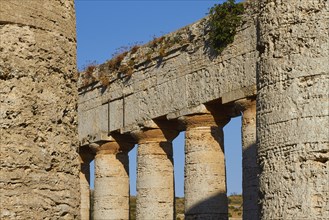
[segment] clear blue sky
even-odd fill
[[[205,16],[209,8],[216,4],[224,1],[188,0],[149,0],[143,1],[133,0],[129,1],[121,0],[116,1],[110,0],[104,0],[100,1],[92,0],[75,0],[77,20],[77,56],[78,68],[82,69],[84,65],[94,61],[98,63],[102,63],[110,58],[117,48],[137,42],[148,42],[155,36],[160,36],[178,29],[194,22]],[[228,194],[242,192],[241,162],[241,117],[232,119],[224,129],[225,137],[225,149],[227,169],[227,176]],[[184,134],[182,133],[173,141],[174,149],[176,196],[182,197],[184,193]],[[130,159],[130,170],[131,194],[136,195],[136,147],[129,153]],[[93,177],[92,179],[92,188],[93,186]]]

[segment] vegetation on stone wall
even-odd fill
[[[93,72],[96,70],[97,66],[97,63],[95,62],[93,62],[89,64],[85,67],[84,82],[82,83],[87,84],[91,83],[89,82],[94,82],[96,79],[94,75],[93,76]]]
[[[99,81],[102,86],[108,86],[110,83],[110,77],[111,75],[121,79],[129,79],[138,66],[144,65],[146,66],[154,61],[161,62],[163,57],[167,56],[170,51],[179,48],[183,50],[185,45],[193,43],[189,28],[186,27],[174,33],[164,36],[158,37],[154,37],[152,41],[142,46],[138,43],[128,46],[120,47],[112,56],[112,58],[105,63],[98,67],[93,63],[84,68],[84,75],[80,75],[82,86],[86,86],[92,83]],[[205,19],[206,23],[205,24],[209,29],[208,35],[211,48],[215,51],[217,55],[221,53],[227,45],[233,42],[237,27],[241,24],[241,16],[244,11],[243,3],[235,3],[235,0],[229,0],[222,4],[215,4],[209,11],[209,18]]]
[[[243,3],[235,3],[235,0],[229,0],[221,4],[216,4],[210,9],[209,14],[209,24],[210,28],[209,37],[210,44],[217,53],[221,53],[227,45],[233,42],[237,27],[241,24],[241,16],[244,12],[244,8]]]
[[[171,49],[175,46],[183,47],[184,45],[189,43],[189,41],[186,32],[186,28],[181,31],[177,32],[174,36],[170,36],[154,37],[152,41],[142,46],[136,43],[130,46],[125,46],[118,48],[114,54],[113,54],[111,59],[106,62],[102,67],[98,67],[94,62],[87,64],[79,75],[81,79],[81,85],[86,86],[98,81],[104,86],[108,86],[110,82],[109,78],[109,74],[115,75],[119,78],[129,78],[133,73],[137,65],[147,65],[154,61],[160,60],[168,54]]]

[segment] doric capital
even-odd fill
[[[246,133],[247,126],[250,130],[252,128],[251,132],[256,132],[256,100],[254,99],[242,99],[235,102],[236,108],[238,110],[241,112],[242,112],[243,117],[242,118],[242,125],[243,133]]]
[[[235,108],[240,111],[243,112],[249,109],[249,110],[254,111],[256,111],[256,101],[255,97],[249,97],[251,98],[246,98],[238,100],[234,102],[235,104]]]
[[[179,131],[176,123],[175,122],[163,121],[159,121],[151,120],[146,122],[138,129],[136,129],[130,132],[131,134],[139,144],[143,143],[154,142],[171,142],[179,133]]]
[[[210,103],[206,104],[201,104],[197,106],[190,107],[168,114],[167,117],[169,119],[178,119],[179,123],[181,128],[182,127],[186,130],[195,127],[208,127],[215,126],[222,127],[230,121],[230,117],[233,116],[231,106],[223,105],[219,103]]]
[[[84,163],[88,163],[88,164],[94,159],[95,155],[95,154],[92,150],[92,149],[87,146],[81,146],[79,149],[79,159],[81,164]]]
[[[186,130],[191,129],[189,128],[204,127],[223,127],[230,121],[230,117],[228,115],[219,113],[215,113],[208,112],[210,113],[196,114],[183,116],[179,117],[179,121],[182,123]]]
[[[90,148],[92,148],[96,154],[116,154],[121,152],[125,152],[127,153],[133,148],[135,143],[131,137],[132,136],[127,135],[115,134],[111,134],[111,137],[109,141],[104,142],[96,144],[92,144],[91,143]]]

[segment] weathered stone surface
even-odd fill
[[[259,219],[259,207],[258,200],[259,180],[259,176],[258,178],[260,172],[257,160],[256,128],[256,101],[254,97],[250,97],[252,98],[239,100],[235,102],[238,108],[242,113],[242,165],[242,182],[243,204],[243,220],[250,220]]]
[[[174,46],[168,50],[166,56],[155,58],[152,62],[141,61],[135,65],[134,74],[127,80],[119,80],[117,75],[110,77],[110,84],[106,89],[101,87],[100,83],[80,88],[79,103],[79,136],[82,144],[88,144],[88,142],[98,141],[96,137],[101,137],[105,128],[109,132],[121,129],[127,131],[129,127],[133,127],[145,121],[169,114],[178,112],[214,100],[218,100],[224,96],[226,102],[246,97],[244,95],[254,95],[256,82],[255,74],[258,54],[256,50],[256,29],[255,18],[256,14],[253,9],[248,9],[243,23],[239,29],[234,42],[226,48],[220,56],[216,57],[211,55],[205,34],[207,30],[205,19],[168,35],[167,37],[181,36],[185,39],[190,39],[188,43]],[[137,53],[130,56],[137,57],[146,57],[144,51],[148,49],[147,45],[141,47]],[[103,108],[108,109],[110,113],[109,123],[107,114],[98,114],[101,104]],[[106,64],[102,64],[95,72],[95,77],[101,70],[107,72]],[[107,127],[98,127],[105,122],[107,123]],[[99,115],[96,117],[84,117],[87,115]]]
[[[257,136],[259,148],[258,155],[261,168],[260,182],[261,204],[261,219],[327,219],[329,215],[329,187],[328,183],[329,157],[329,107],[328,95],[329,87],[329,64],[328,60],[329,54],[329,5],[327,0],[311,1],[307,0],[275,1],[269,1],[261,0],[260,4],[259,29],[259,47],[260,57],[257,87],[258,91],[257,98]]]
[[[149,56],[151,61],[146,61],[148,45],[141,47],[136,54],[129,54],[127,58],[143,58],[135,61],[132,78],[119,79],[103,64],[93,74],[100,74],[101,67],[110,77],[110,84],[106,89],[96,82],[79,90],[79,133],[81,145],[97,142],[111,141],[110,131],[130,132],[135,127],[150,131],[139,137],[139,194],[137,209],[138,219],[172,219],[174,215],[173,206],[173,170],[171,141],[153,136],[159,129],[153,124],[145,125],[144,121],[160,117],[170,119],[195,113],[199,114],[194,119],[202,118],[201,114],[207,114],[204,103],[229,103],[255,94],[254,88],[257,80],[257,121],[258,159],[260,163],[260,219],[325,219],[329,214],[329,193],[328,177],[329,155],[329,111],[328,106],[329,76],[329,6],[327,0],[300,0],[280,1],[258,0],[251,3],[234,41],[217,57],[211,56],[207,43],[205,19],[168,35],[174,37],[179,35],[184,41],[166,48],[164,54],[159,56],[161,47],[152,48],[158,51]],[[79,188],[83,191],[83,198],[88,199],[88,172],[80,173],[80,188],[79,183],[79,161],[77,153],[76,122],[76,89],[73,77],[75,70],[75,29],[73,0],[46,0],[6,1],[2,0],[0,10],[0,88],[1,148],[0,193],[1,219],[72,219],[87,218],[88,202],[80,204]],[[205,118],[206,125],[201,127],[196,123],[187,122],[186,143],[186,192],[187,218],[213,219],[227,218],[227,210],[222,139],[222,130]],[[118,149],[99,148],[96,164],[95,203],[96,219],[129,219],[128,156]],[[245,110],[243,122],[245,218],[253,219],[257,218],[255,190],[258,170],[254,160],[255,150],[250,150],[254,140],[253,115]],[[256,23],[257,11],[259,5],[260,15]],[[82,163],[82,171],[89,168]],[[200,189],[198,183],[208,187]]]
[[[228,220],[228,204],[226,190],[226,175],[224,149],[224,141],[223,126],[230,120],[227,118],[217,122],[211,114],[203,114],[201,115],[197,115],[187,116],[182,119],[186,125],[185,140],[185,178],[184,183],[185,205],[185,219],[213,219]]]
[[[91,196],[90,189],[90,162],[94,159],[94,155],[87,149],[85,148],[81,148],[80,150],[79,148],[80,162],[80,176],[79,174],[80,180],[80,216],[81,220],[89,220],[90,218],[90,200],[91,202],[90,194]]]
[[[86,119],[81,121],[85,123],[79,123],[78,129],[79,133],[81,136],[85,137],[81,139],[80,144],[81,145],[86,145],[91,142],[104,141],[108,140],[108,118],[109,114],[108,109],[108,105],[101,105],[94,108],[83,112],[79,112],[78,117],[82,118]],[[111,117],[115,116],[113,113],[109,116]]]
[[[96,149],[97,153],[95,157],[95,178],[93,219],[102,220],[116,220],[120,219],[125,220],[129,220],[129,162],[128,151],[125,149],[131,149],[132,144],[114,142],[107,142]]]
[[[148,128],[144,130],[137,130],[133,132],[133,136],[138,140],[137,157],[137,190],[136,213],[136,219],[140,220],[149,219],[157,219],[161,220],[174,219],[175,215],[174,209],[175,205],[174,180],[172,140],[178,135],[178,131],[156,128]]]
[[[1,190],[0,195],[0,219],[80,219],[79,205],[80,201],[79,186],[79,160],[76,152],[78,145],[77,140],[76,101],[77,103],[76,83],[73,79],[73,75],[76,69],[75,15],[73,1],[25,1],[13,0],[0,2],[0,79],[1,83],[0,94],[1,157],[0,186]]]

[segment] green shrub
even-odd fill
[[[225,47],[229,44],[233,42],[236,32],[236,28],[240,25],[241,21],[241,16],[244,11],[244,7],[242,3],[235,3],[235,0],[229,0],[221,4],[216,4],[210,9],[209,14],[209,25],[210,29],[209,38],[210,44],[217,53],[221,53]]]

